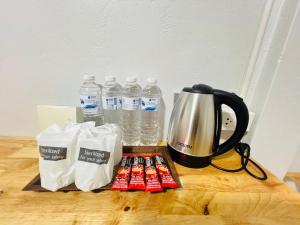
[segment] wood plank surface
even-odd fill
[[[0,224],[6,225],[13,224],[19,225],[36,224],[71,224],[152,224],[156,225],[175,224],[204,224],[225,225],[229,224],[250,225],[254,224],[295,225],[300,224],[300,195],[268,172],[269,179],[265,182],[253,179],[244,172],[240,172],[235,174],[222,172],[212,167],[201,169],[192,169],[181,166],[175,163],[183,188],[159,193],[105,191],[97,193],[70,192],[66,193],[36,192],[20,191],[38,172],[37,150],[35,141],[31,138],[0,137]],[[217,164],[229,168],[233,168],[239,166],[239,158],[231,152],[213,161]]]
[[[291,181],[294,182],[300,189],[300,173],[298,172],[288,172],[286,175],[286,179]]]

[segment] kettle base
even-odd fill
[[[192,168],[203,168],[209,166],[211,162],[211,158],[210,156],[206,157],[197,157],[184,154],[176,150],[170,146],[168,144],[168,148],[173,161],[174,161],[184,166]]]

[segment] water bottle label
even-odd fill
[[[114,97],[102,96],[102,105],[104,109],[111,110],[116,110],[121,108],[121,97],[117,96]]]
[[[82,110],[84,114],[98,114],[99,112],[99,103],[100,103],[97,95],[80,95],[80,103]]]
[[[140,109],[140,105],[141,99],[137,97],[122,97],[122,109],[125,110],[136,110]]]
[[[161,98],[142,98],[142,109],[148,111],[155,111],[159,109],[160,99]]]

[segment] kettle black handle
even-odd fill
[[[221,122],[222,118],[221,105],[224,104],[230,107],[234,112],[236,116],[236,127],[231,137],[223,143],[217,146],[216,147],[216,151],[213,156],[216,156],[224,153],[236,146],[237,143],[241,140],[247,129],[248,124],[249,120],[249,113],[246,105],[243,101],[243,99],[236,95],[236,94],[216,89],[214,89],[214,94],[216,102],[216,110],[218,110],[217,115],[221,118],[217,118],[218,121],[217,126],[217,133],[220,134],[221,128]],[[217,138],[219,138],[219,135],[217,135]]]

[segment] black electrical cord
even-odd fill
[[[235,150],[241,157],[241,167],[237,169],[229,169],[223,168],[212,163],[210,164],[214,167],[220,170],[228,172],[238,172],[242,170],[244,170],[251,176],[257,179],[261,180],[265,180],[267,179],[267,175],[265,171],[256,163],[252,160],[250,158],[250,153],[251,149],[249,145],[246,143],[239,143],[235,146]],[[261,172],[262,176],[258,176],[251,172],[247,167],[247,166],[249,162],[251,163]]]

